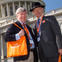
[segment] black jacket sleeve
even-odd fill
[[[53,16],[52,16],[49,21],[50,21],[51,27],[56,37],[56,42],[58,49],[62,48],[62,44],[61,35],[61,31],[58,23],[55,17]]]
[[[5,39],[6,43],[8,41],[15,41],[16,40],[15,37],[16,32],[15,28],[13,24],[11,24],[7,30],[5,34]]]

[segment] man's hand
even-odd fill
[[[61,56],[62,54],[62,49],[59,49],[58,51]]]
[[[21,37],[22,36],[24,36],[24,30],[22,29],[23,30],[19,31],[18,35]]]

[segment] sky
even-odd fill
[[[62,0],[42,0],[46,3],[46,7],[45,11],[47,12],[51,10],[56,10],[54,9],[62,8]]]

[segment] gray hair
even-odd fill
[[[27,11],[26,10],[26,9],[22,7],[19,7],[16,11],[16,15],[21,12]]]

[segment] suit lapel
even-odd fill
[[[47,20],[46,22],[45,15],[42,20],[42,22],[40,26],[40,29],[43,30],[46,28]]]

